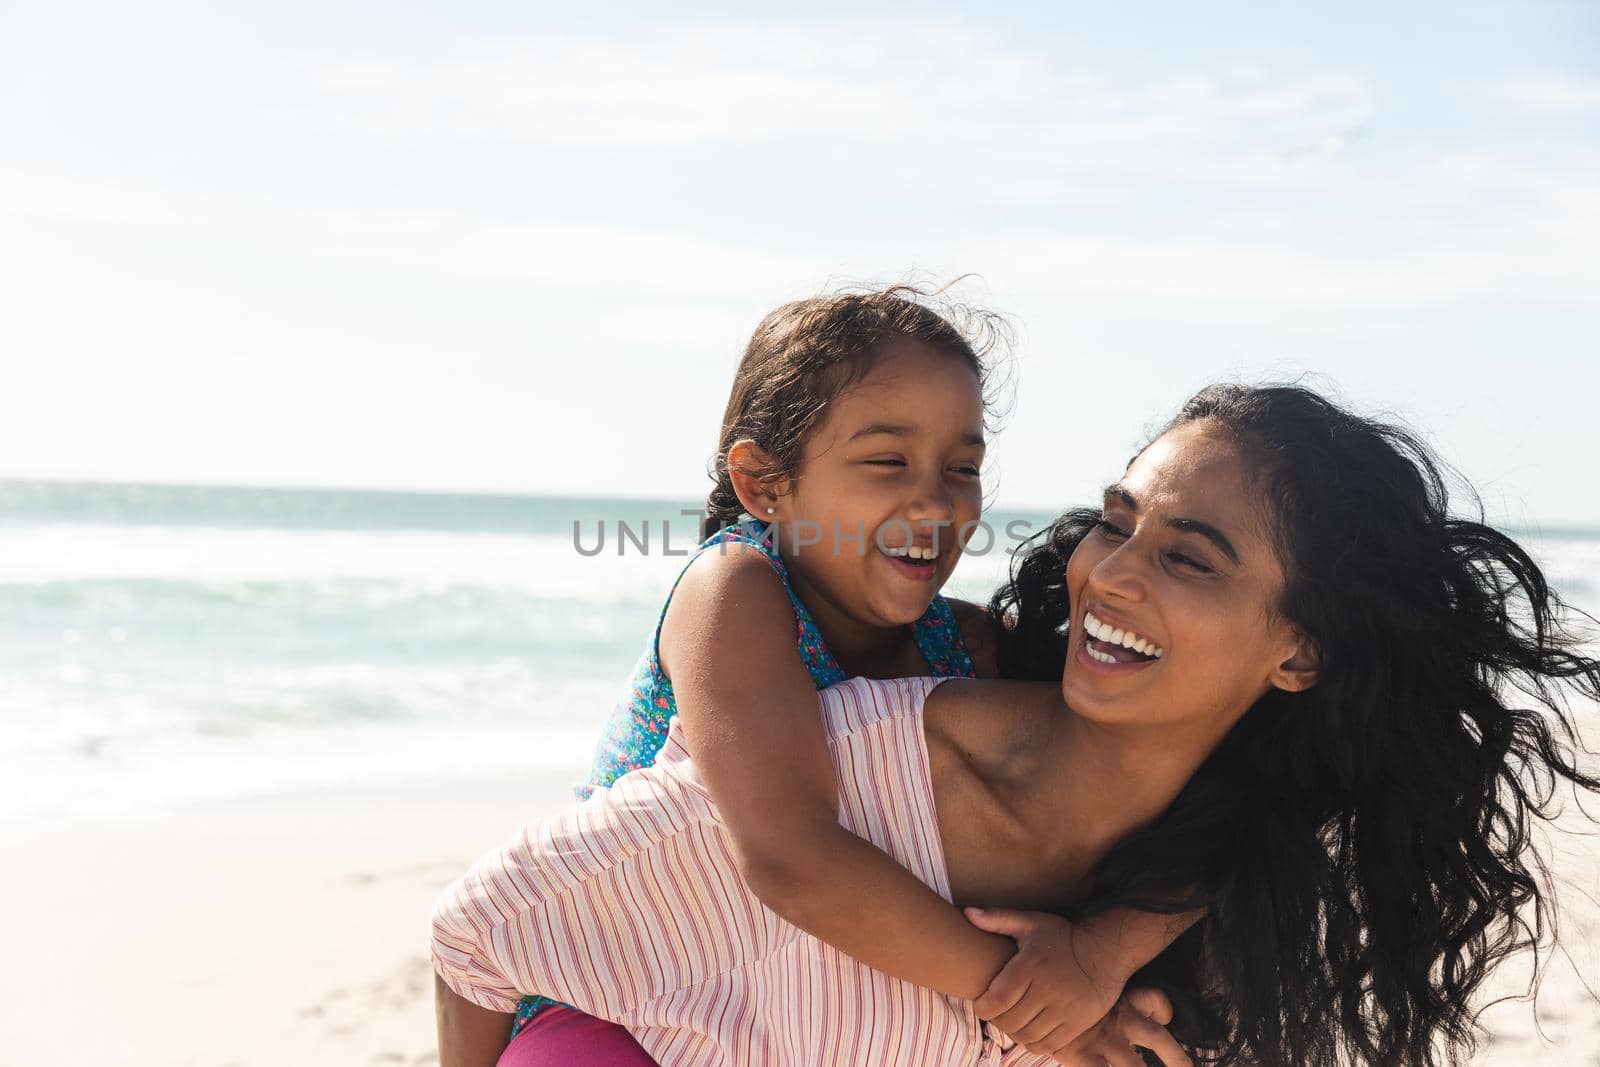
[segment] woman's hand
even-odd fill
[[[1066,1067],[1146,1067],[1157,1060],[1164,1067],[1193,1067],[1192,1061],[1166,1029],[1173,1016],[1172,1004],[1164,994],[1154,988],[1137,988],[1128,991],[1105,1017],[1087,1032],[1054,1055],[1056,1061]],[[1153,1060],[1139,1050],[1148,1050]]]
[[[1049,913],[993,909],[966,908],[965,915],[978,928],[1012,938],[1019,948],[974,1004],[974,1010],[1031,1051],[1050,1055],[1065,1048],[1109,1015],[1122,995],[1126,974],[1100,960],[1070,921]]]

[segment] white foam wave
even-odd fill
[[[0,528],[0,583],[27,584],[95,579],[152,579],[204,583],[349,579],[409,580],[428,585],[466,584],[522,588],[552,597],[580,597],[591,602],[610,603],[657,598],[685,558],[659,554],[659,532],[652,556],[638,553],[631,546],[619,557],[612,537],[602,555],[586,557],[575,549],[572,537],[424,531],[362,531],[91,524],[54,524]],[[591,528],[582,535],[586,549],[597,544]]]
[[[399,730],[353,727],[315,731],[283,731],[242,743],[195,734],[163,734],[125,748],[118,759],[88,758],[64,750],[34,758],[26,767],[8,766],[0,777],[0,819],[144,813],[221,800],[385,784],[407,784],[550,769],[585,769],[597,734],[575,727],[432,727]]]
[[[24,616],[10,620],[11,654],[0,658],[0,813],[124,810],[291,789],[583,764],[666,589],[685,558],[657,554],[616,556],[614,538],[601,557],[581,556],[569,536],[428,531],[353,531],[69,523],[29,526],[0,524],[0,594]],[[1556,587],[1576,605],[1600,615],[1600,538],[1546,536],[1526,539]],[[946,593],[983,602],[1002,580],[1011,557],[1000,549],[964,559]],[[179,583],[178,596],[137,584],[147,580]],[[109,583],[84,600],[70,582]],[[228,593],[217,605],[190,596],[201,589]],[[407,590],[447,593],[413,605]],[[46,623],[60,629],[38,636],[28,626]]]
[[[291,715],[248,721],[199,709],[171,706],[147,693],[124,694],[107,705],[60,706],[59,694],[35,693],[36,700],[56,703],[57,715],[14,716],[8,709],[0,760],[0,817],[45,816],[142,812],[219,799],[363,785],[449,779],[474,774],[586,766],[617,688],[610,682],[577,681],[545,687],[537,698],[513,690],[493,693],[483,707],[464,707],[465,714],[393,721],[324,721],[311,730]],[[28,698],[15,686],[4,693],[6,703]],[[437,672],[426,672],[443,688],[448,680]],[[380,678],[383,691],[402,688]]]
[[[1544,570],[1551,585],[1577,606],[1595,614],[1600,614],[1600,538],[1573,538],[1543,537],[1527,539],[1529,549]]]

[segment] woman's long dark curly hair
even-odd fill
[[[1320,650],[1320,681],[1304,693],[1270,692],[1249,710],[1157,823],[1117,845],[1100,866],[1084,914],[1124,904],[1163,912],[1204,908],[1206,917],[1152,966],[1190,1005],[1187,1036],[1205,1060],[1287,1067],[1353,1062],[1420,1067],[1459,1062],[1476,1036],[1473,996],[1490,970],[1514,951],[1538,947],[1553,931],[1553,904],[1530,830],[1557,813],[1557,786],[1598,790],[1566,700],[1600,698],[1600,662],[1582,653],[1574,623],[1585,615],[1565,608],[1525,549],[1483,522],[1451,517],[1444,468],[1419,438],[1403,428],[1357,416],[1305,388],[1216,385],[1192,397],[1169,427],[1203,421],[1230,434],[1250,468],[1287,577],[1278,610]],[[1066,647],[1068,557],[1101,517],[1096,509],[1066,512],[1013,561],[1011,578],[990,603],[1004,623],[1000,670],[1009,677],[1060,678]]]

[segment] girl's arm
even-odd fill
[[[958,910],[884,852],[838,824],[838,788],[814,685],[796,652],[794,612],[779,578],[755,549],[703,554],[679,581],[659,634],[661,662],[671,680],[694,763],[728,825],[745,879],[765,905],[796,926],[876,969],[943,993],[976,1000],[1016,950],[1011,939],[977,930]]]
[[[1055,1052],[1099,1022],[1117,1003],[1129,975],[1160,953],[1192,920],[1120,909],[1075,926],[1056,916],[1033,916],[1027,931],[973,922],[882,851],[838,824],[837,784],[811,678],[795,654],[793,613],[786,592],[766,561],[751,549],[747,553],[701,557],[681,581],[663,624],[660,649],[697,768],[729,826],[746,881],[767,906],[798,927],[876,969],[923,986],[991,1006],[998,1023],[1032,1051]],[[979,675],[993,675],[997,625],[985,608],[954,600],[951,606]],[[973,939],[974,926],[1002,936]]]
[[[1203,914],[1199,912],[1163,914],[1125,908],[1113,909],[1073,924],[1053,914],[1002,909],[967,908],[965,913],[978,928],[1012,937],[1019,949],[973,1007],[980,1017],[988,1019],[1032,1051],[1056,1054],[1097,1022],[1120,997],[1133,974],[1156,957]]]

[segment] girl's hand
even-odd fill
[[[1002,909],[965,908],[967,919],[980,929],[1012,938],[1019,948],[973,1006],[979,1016],[991,1021],[1030,1051],[1053,1056],[1108,1017],[1121,997],[1126,976],[1096,961],[1071,922],[1053,914]]]
[[[1112,1011],[1086,1033],[1053,1056],[1059,1063],[1068,1067],[1145,1067],[1158,1062],[1163,1067],[1193,1067],[1192,1061],[1166,1029],[1173,1016],[1171,1001],[1163,994],[1152,988],[1135,988],[1119,999]]]

